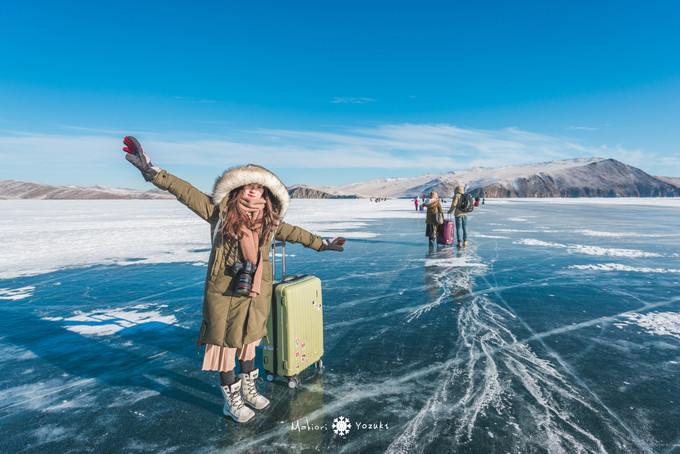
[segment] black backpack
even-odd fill
[[[474,202],[473,197],[468,193],[464,193],[466,194],[462,194],[457,208],[461,211],[467,213],[472,212],[474,208]]]

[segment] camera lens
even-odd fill
[[[238,273],[236,280],[235,289],[235,293],[242,296],[247,296],[251,293],[252,285],[252,277],[254,273],[256,267],[249,261],[247,261],[243,264],[237,264],[239,265],[243,265],[238,267],[240,273]],[[237,268],[235,263],[234,268]]]
[[[252,287],[252,279],[249,274],[241,273],[237,279],[235,293],[239,295],[246,296],[250,294]]]

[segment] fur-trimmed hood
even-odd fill
[[[274,209],[279,217],[283,218],[288,208],[290,199],[287,188],[275,175],[263,167],[253,164],[235,167],[226,170],[215,182],[212,199],[215,205],[220,205],[228,196],[233,189],[249,184],[256,183],[266,187],[270,190],[273,196],[272,202]]]

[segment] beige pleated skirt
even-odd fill
[[[255,348],[260,344],[261,339],[246,345],[241,349],[223,347],[210,344],[206,344],[202,370],[214,370],[222,372],[227,372],[235,369],[235,357],[243,361],[248,361],[255,358]]]

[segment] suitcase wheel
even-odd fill
[[[272,381],[274,380],[274,376],[271,374],[267,374],[266,376],[267,380],[271,382]]]
[[[288,380],[288,384],[289,388],[293,389],[298,385],[299,381],[297,377],[289,377]]]
[[[322,359],[319,359],[315,364],[316,368],[319,370],[321,370],[323,367],[323,363]]]

